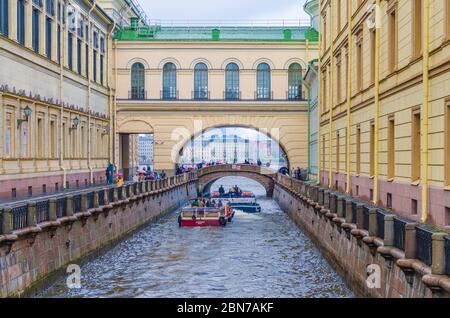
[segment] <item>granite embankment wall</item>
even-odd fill
[[[136,183],[117,188],[107,188],[97,191],[66,196],[36,203],[30,203],[25,207],[8,208],[3,211],[2,220],[3,227],[0,232],[0,297],[26,296],[64,274],[69,264],[78,264],[101,253],[135,231],[168,212],[173,211],[197,194],[196,175],[189,174],[155,182]]]
[[[399,218],[374,206],[360,202],[353,198],[336,193],[325,188],[278,175],[274,193],[274,198],[280,206],[303,231],[309,235],[335,270],[341,275],[351,289],[360,297],[407,297],[411,298],[450,297],[449,256],[448,234],[437,231],[431,231],[422,225]],[[379,280],[374,280],[375,275],[371,275],[377,267],[380,271]],[[367,281],[372,283],[370,288]]]

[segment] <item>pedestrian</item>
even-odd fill
[[[109,161],[106,171],[106,175],[107,183],[109,184],[113,184],[114,167],[114,165],[110,162]]]

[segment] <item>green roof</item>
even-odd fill
[[[115,39],[125,41],[258,41],[269,42],[273,41],[286,42],[301,42],[307,40],[316,42],[318,39],[318,33],[312,27],[297,26],[271,27],[273,26],[263,27],[242,26],[236,27],[228,26],[224,27],[188,26],[163,26],[153,25],[136,28],[123,28],[116,33]]]

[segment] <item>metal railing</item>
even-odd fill
[[[424,226],[416,226],[416,244],[417,258],[426,264],[426,265],[431,266],[432,262],[432,239],[433,231],[429,230]]]
[[[104,190],[100,190],[98,193],[98,200],[99,206],[104,206],[105,204],[105,192]]]
[[[118,194],[118,200],[123,200],[123,186],[121,186],[117,188]]]
[[[382,239],[384,239],[385,235],[385,228],[384,224],[385,224],[384,220],[385,216],[389,213],[383,209],[379,208],[378,207],[376,215],[377,225],[377,236]]]
[[[210,91],[201,89],[200,90],[196,90],[192,91],[191,96],[193,100],[210,100]]]
[[[73,196],[73,212],[74,214],[80,212],[81,210],[81,194],[78,194]]]
[[[128,91],[128,99],[133,100],[146,100],[147,98],[147,91],[145,90],[130,90],[132,91]]]
[[[450,238],[449,236],[445,238],[445,250],[446,268],[446,273],[449,277],[450,275]]]
[[[87,208],[90,209],[94,208],[94,202],[95,194],[94,192],[91,192],[87,193]]]
[[[357,206],[359,202],[355,199],[353,199],[352,202],[351,207],[352,205],[352,218],[351,222],[354,224],[358,223],[357,222]]]
[[[177,89],[176,91],[171,89],[166,89],[168,90],[161,90],[160,93],[160,99],[163,100],[178,100],[179,98],[179,92]]]
[[[394,246],[399,249],[404,250],[405,248],[405,228],[407,223],[409,223],[404,219],[400,217],[396,216],[394,218]]]
[[[20,205],[22,206],[13,207],[11,212],[12,212],[13,225],[13,230],[18,230],[27,227],[28,223],[28,205]]]
[[[272,92],[274,91],[258,90],[254,92],[255,100],[273,100],[274,93]]]
[[[61,197],[56,200],[56,210],[57,218],[61,218],[67,216],[67,198],[65,197]]]
[[[41,223],[44,222],[49,221],[50,217],[49,212],[49,200],[43,200],[45,201],[40,201],[36,203],[36,213],[37,223]]]
[[[153,20],[153,24],[158,26],[169,27],[198,28],[209,28],[213,27],[218,29],[223,28],[234,28],[238,29],[241,27],[278,27],[282,28],[287,27],[309,27],[310,23],[309,19],[251,19],[247,20],[239,19],[213,20],[209,19],[175,20],[164,20],[159,19]]]

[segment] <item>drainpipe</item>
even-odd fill
[[[109,155],[109,160],[112,164],[114,161],[115,155],[115,137],[114,139],[115,134],[113,126],[113,121],[115,117],[114,114],[115,94],[113,94],[112,81],[112,69],[110,51],[108,47],[108,74],[109,96],[109,107],[110,113],[109,128],[110,126],[109,135],[109,144],[110,148]],[[115,19],[113,26],[111,30],[108,34],[108,45],[112,46],[113,40],[113,35],[117,25],[117,23]],[[112,54],[112,49],[111,52]]]
[[[346,144],[346,192],[348,195],[351,191],[351,187],[350,182],[351,182],[350,171],[350,141],[351,119],[351,106],[352,102],[351,98],[351,88],[352,74],[351,70],[352,60],[352,29],[353,25],[352,8],[352,1],[348,1],[349,8],[348,25],[348,43],[347,62],[348,66],[347,75],[347,121]]]
[[[331,73],[330,78],[330,95],[329,100],[330,98],[329,123],[329,188],[331,189],[333,185],[333,171],[332,167],[333,161],[333,144],[332,140],[333,130],[333,114],[334,92],[334,63],[335,65],[334,56],[334,11],[331,5],[330,24],[331,27],[330,30],[330,62]]]
[[[89,73],[87,74],[88,88],[88,100],[87,104],[88,116],[88,143],[87,147],[88,157],[88,167],[89,171],[90,183],[94,182],[93,181],[93,170],[91,164],[91,137],[92,139],[91,132],[91,104],[90,106],[91,100],[91,75],[90,77],[91,72],[87,72]],[[89,47],[89,54],[92,58],[89,58],[89,63],[92,63],[92,60],[93,56],[90,53],[92,50],[91,44],[93,40],[91,32],[91,14],[92,12],[95,8],[96,4],[96,0],[93,0],[92,6],[89,11],[88,14],[88,22],[89,42],[90,40]],[[89,71],[90,71],[90,67],[89,66]]]
[[[66,170],[64,166],[63,139],[63,115],[64,111],[63,104],[64,93],[63,88],[64,74],[63,76],[64,71],[65,55],[65,31],[67,28],[63,23],[63,15],[67,24],[67,6],[70,2],[69,1],[65,7],[64,12],[61,12],[60,19],[60,27],[61,25],[60,32],[61,32],[60,37],[60,78],[59,82],[60,98],[60,104],[61,102],[60,111],[60,119],[59,150],[59,167],[62,172],[63,176],[63,182],[62,186],[64,190],[66,187],[67,174]]]
[[[322,140],[321,131],[321,123],[322,101],[322,43],[322,30],[320,30],[319,35],[319,46],[318,69],[318,94],[317,117],[317,158],[317,184],[321,183],[321,138]],[[319,0],[319,21],[320,29],[322,26],[322,19],[321,4],[321,0]]]
[[[422,214],[421,219],[423,223],[426,223],[428,216],[428,124],[429,102],[429,30],[430,23],[429,19],[430,11],[430,5],[429,0],[424,0],[424,36],[423,59],[423,98],[421,119],[422,127],[422,165],[421,170],[422,192]]]
[[[377,25],[379,19],[377,10],[380,8],[380,0],[376,0],[376,7],[374,8],[375,20],[375,63],[374,67],[375,71],[374,77],[375,85],[375,117],[374,128],[375,132],[374,149],[374,180],[373,201],[376,205],[378,203],[378,199],[379,195],[378,191],[379,185],[379,178],[378,167],[379,157],[378,159],[379,151],[379,127],[380,105],[380,98],[379,93],[380,89],[379,76],[379,67],[380,45],[380,27],[382,26]]]
[[[311,141],[310,143],[311,137],[310,139],[311,125],[311,91],[309,87],[308,89],[308,128],[307,126],[308,135],[307,139],[308,145],[308,155],[307,176],[307,180],[309,180],[309,177],[311,169],[311,151],[310,146],[311,148]]]

